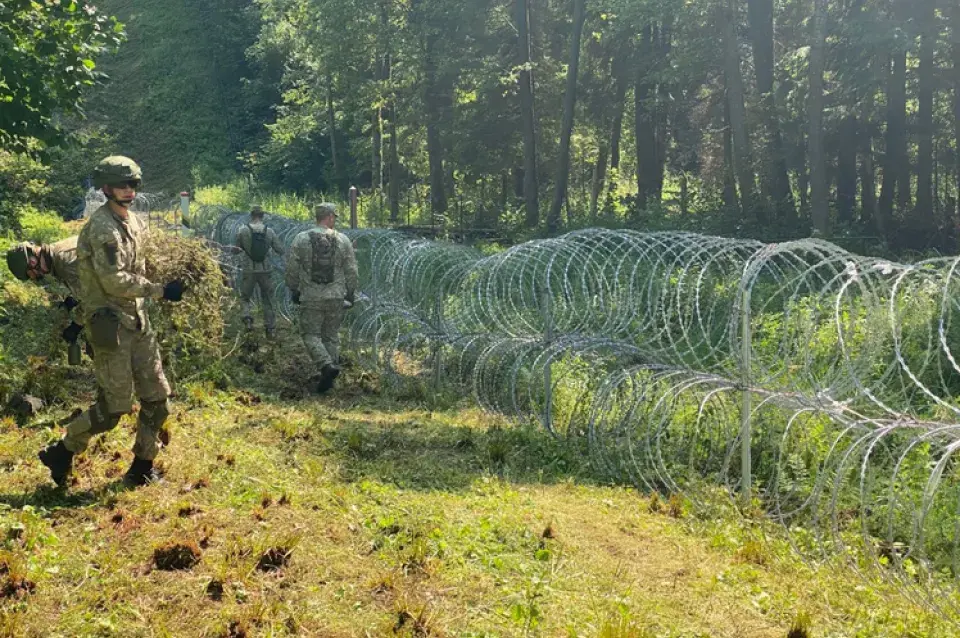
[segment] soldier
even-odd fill
[[[255,288],[259,289],[263,312],[266,335],[268,339],[274,337],[275,315],[273,304],[272,275],[273,268],[268,256],[271,249],[279,255],[283,255],[283,246],[273,229],[266,228],[263,222],[264,213],[259,205],[252,205],[250,215],[250,222],[240,228],[237,234],[234,252],[243,253],[242,262],[241,297],[244,314],[243,320],[248,330],[252,330],[254,321],[252,314],[252,298]]]
[[[334,204],[325,203],[315,206],[316,228],[300,233],[293,241],[287,259],[285,278],[295,304],[300,304],[300,332],[309,355],[319,372],[318,392],[323,393],[331,389],[340,372],[338,364],[339,330],[346,305],[352,305],[358,282],[358,269],[352,243],[346,236],[334,230],[336,211]]]
[[[21,281],[42,281],[46,275],[50,275],[68,289],[69,294],[59,305],[69,312],[80,304],[77,299],[80,295],[80,287],[77,260],[77,236],[46,245],[38,245],[28,242],[10,248],[6,256],[8,268]],[[82,325],[75,320],[62,332],[62,337],[71,345],[75,344],[82,330]]]
[[[39,452],[40,459],[49,469],[53,479],[60,487],[66,484],[74,455],[85,450],[92,436],[114,429],[123,415],[133,411],[132,394],[136,391],[141,403],[134,453],[135,458],[123,481],[137,487],[159,478],[152,465],[158,452],[160,431],[169,413],[170,387],[164,375],[159,348],[144,305],[146,298],[181,301],[184,283],[178,279],[165,285],[151,282],[145,276],[144,238],[145,226],[129,209],[141,183],[141,170],[133,160],[120,156],[110,156],[101,161],[94,171],[95,186],[102,189],[108,201],[93,213],[79,235],[77,250],[81,300],[88,329],[96,354],[94,365],[99,391],[97,402],[67,425],[65,438]]]

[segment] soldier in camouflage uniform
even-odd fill
[[[69,295],[59,305],[69,312],[79,305],[80,287],[77,258],[77,245],[78,237],[74,236],[52,244],[38,245],[28,242],[12,247],[6,254],[7,264],[11,272],[21,281],[42,281],[47,274],[68,288]],[[74,319],[62,334],[63,338],[70,343],[76,342],[82,329],[82,323]]]
[[[165,285],[151,282],[145,276],[144,238],[145,224],[128,210],[141,183],[141,171],[135,162],[123,156],[112,156],[100,161],[94,172],[95,186],[103,189],[108,201],[91,215],[79,236],[77,250],[81,300],[90,337],[97,355],[94,364],[99,391],[96,403],[69,423],[64,439],[40,452],[40,458],[58,485],[64,485],[71,469],[73,456],[85,450],[92,436],[114,429],[123,415],[133,411],[132,395],[135,391],[141,403],[133,463],[123,479],[128,485],[139,486],[158,479],[152,464],[158,452],[160,431],[169,413],[170,386],[164,376],[158,344],[150,325],[144,302],[147,298],[180,301],[184,288],[183,281],[173,281]]]
[[[248,330],[253,329],[252,299],[255,288],[259,289],[264,318],[266,337],[273,338],[275,325],[275,315],[273,303],[273,287],[272,283],[273,267],[268,257],[270,249],[280,256],[284,253],[283,246],[273,229],[266,228],[263,221],[264,214],[259,204],[251,207],[249,223],[241,227],[237,233],[235,251],[241,253],[241,299],[243,303],[244,322]]]
[[[288,254],[285,277],[294,302],[300,305],[300,332],[309,355],[319,372],[318,392],[322,393],[331,389],[340,371],[338,366],[339,330],[345,308],[353,304],[358,281],[357,263],[351,241],[344,235],[334,230],[336,211],[334,204],[324,203],[315,208],[316,228],[301,233],[294,239]]]

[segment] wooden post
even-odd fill
[[[358,190],[355,186],[351,186],[349,190],[350,208],[350,229],[358,229],[358,212],[357,208],[358,202]]]

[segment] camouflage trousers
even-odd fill
[[[318,372],[327,364],[335,365],[338,361],[339,345],[339,331],[342,321],[344,312],[342,299],[335,299],[327,301],[314,302],[309,305],[300,305],[300,332],[307,351]]]
[[[265,327],[268,332],[273,330],[275,326],[275,314],[273,302],[273,287],[272,272],[243,272],[240,291],[243,305],[243,315],[245,319],[253,317],[253,297],[255,289],[259,288]]]
[[[141,406],[135,443],[133,450],[136,457],[152,461],[159,452],[161,430],[169,413],[168,399],[171,389],[164,375],[158,342],[151,329],[135,330],[120,326],[119,331],[119,346],[114,350],[97,349],[94,367],[99,391],[96,403],[68,424],[63,441],[66,448],[75,454],[84,451],[92,437],[115,428],[123,415],[132,412],[134,391],[140,400]]]

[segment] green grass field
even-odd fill
[[[161,454],[167,480],[136,491],[123,490],[119,479],[129,463],[133,421],[130,417],[78,459],[74,484],[65,493],[56,491],[34,454],[61,432],[52,421],[83,405],[93,387],[87,371],[68,376],[68,384],[89,390],[20,425],[8,417],[0,429],[0,633],[15,636],[381,636],[656,636],[785,637],[798,616],[810,617],[810,636],[948,636],[952,627],[884,586],[862,582],[841,562],[812,567],[798,561],[771,525],[746,525],[732,513],[696,518],[682,501],[653,499],[629,487],[599,485],[581,453],[529,426],[511,424],[474,409],[468,399],[434,405],[402,390],[382,391],[377,375],[351,367],[332,396],[304,397],[297,371],[304,359],[296,336],[286,330],[281,343],[260,350],[255,357],[284,374],[257,375],[239,358],[229,363],[238,389],[219,390],[206,383],[179,387],[170,447]]]

